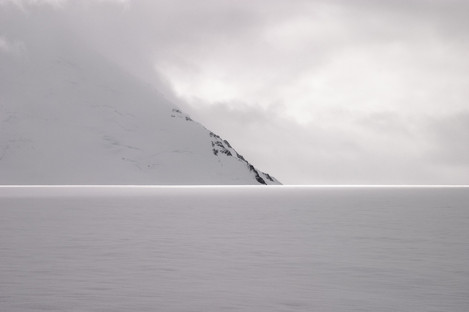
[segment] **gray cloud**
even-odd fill
[[[0,52],[11,54],[16,56],[20,56],[24,51],[24,44],[21,42],[15,41],[13,42],[9,40],[6,37],[0,36]]]
[[[256,165],[287,183],[341,184],[346,183],[421,183],[469,183],[469,151],[462,142],[468,137],[469,62],[467,58],[469,51],[469,2],[461,0],[409,0],[403,1],[349,0],[239,1],[217,0],[193,1],[184,0],[132,1],[3,1],[0,16],[3,42],[21,42],[27,28],[40,27],[43,36],[34,40],[56,40],[47,36],[48,31],[56,35],[58,26],[65,29],[64,34],[76,36],[77,41],[87,45],[152,85],[207,126],[231,141],[236,148]],[[21,3],[22,9],[13,9],[12,2]],[[44,7],[38,3],[54,3]]]
[[[428,123],[428,130],[429,142],[432,143],[431,151],[429,155],[430,158],[446,166],[453,166],[462,169],[469,166],[469,144],[466,142],[469,137],[469,110],[459,113],[430,120]]]

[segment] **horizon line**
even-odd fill
[[[259,187],[264,188],[268,187],[283,188],[297,188],[301,187],[318,188],[359,188],[363,187],[380,188],[393,188],[391,187],[401,188],[469,188],[469,184],[391,184],[327,184],[323,185],[319,184],[300,184],[278,185],[201,185],[185,185],[181,184],[173,185],[136,185],[130,184],[126,185],[114,184],[101,184],[97,185],[79,184],[73,184],[69,185],[63,184],[59,184],[41,185],[34,184],[30,185],[0,185],[0,187],[5,189],[10,188],[229,188],[252,187]]]

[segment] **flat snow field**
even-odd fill
[[[135,188],[0,188],[0,312],[27,311],[251,311],[256,312],[289,311],[374,311],[434,311],[469,312],[469,188],[342,188],[286,187],[175,187]]]

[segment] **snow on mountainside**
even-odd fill
[[[26,36],[20,37],[21,43],[10,49],[0,48],[0,184],[280,184],[273,177],[258,170],[233,149],[229,143],[191,119],[159,93],[98,53],[68,38],[69,34],[57,31],[51,36],[40,34],[34,36],[35,30],[31,28]],[[14,45],[2,39],[5,47]]]

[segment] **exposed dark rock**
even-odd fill
[[[273,182],[274,182],[274,180],[269,174],[265,173],[264,173],[267,178],[268,179]]]
[[[257,173],[255,177],[255,178],[260,184],[267,185],[267,183],[263,180],[265,179],[262,179]]]
[[[260,176],[258,172],[254,167],[254,166],[249,163],[247,163],[248,165],[249,170],[253,172],[255,175],[255,179],[261,184],[267,185],[267,184],[264,179]]]
[[[219,136],[212,132],[210,132],[210,137],[214,137],[218,139],[220,139],[220,136]]]
[[[219,147],[224,149],[225,148],[223,144],[219,141],[214,141],[216,142],[212,142],[213,144]]]
[[[236,153],[237,158],[242,160],[246,162],[245,158],[240,154],[238,153]]]
[[[222,153],[227,155],[228,156],[232,156],[232,154],[229,150],[225,149],[221,151]]]
[[[209,134],[212,139],[211,143],[212,147],[212,151],[214,155],[218,157],[221,154],[234,157],[233,154],[235,154],[235,157],[240,161],[244,162],[248,168],[254,175],[257,182],[264,185],[268,185],[262,176],[261,178],[260,172],[256,170],[254,166],[249,163],[243,156],[236,152],[227,140],[223,140],[220,136],[210,131]],[[276,182],[270,175],[263,173],[261,174],[265,174],[266,179],[272,182]]]

